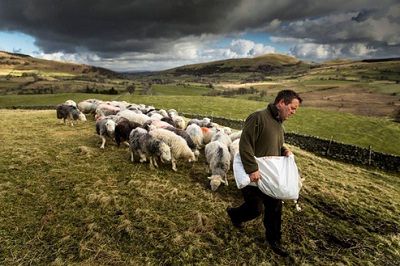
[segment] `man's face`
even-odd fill
[[[279,115],[282,120],[283,121],[287,119],[292,115],[296,113],[296,111],[300,104],[298,99],[294,98],[289,104],[285,105],[283,98],[277,105],[277,107],[279,111]]]

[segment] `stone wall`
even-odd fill
[[[288,132],[289,133],[285,133],[285,142],[316,154],[342,161],[357,164],[366,165],[390,171],[400,172],[400,156],[382,153],[374,151],[370,148],[364,148],[317,137]],[[242,129],[245,120],[234,120],[221,117],[206,116],[214,122],[223,126],[227,126],[236,129]],[[205,116],[194,114],[182,113],[181,115],[190,118],[196,118],[201,119],[205,117]]]

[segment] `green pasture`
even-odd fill
[[[296,115],[289,119],[285,124],[286,131],[315,136],[364,147],[372,146],[372,150],[393,154],[400,155],[400,124],[383,118],[377,118],[361,116],[318,109],[301,107]],[[233,119],[245,119],[249,114],[255,110],[263,108],[267,105],[265,102],[231,98],[217,97],[210,97],[194,95],[180,95],[152,96],[123,94],[114,96],[97,94],[68,93],[64,94],[34,95],[18,95],[0,96],[0,107],[25,106],[44,106],[55,105],[62,103],[66,100],[71,99],[77,102],[87,99],[94,98],[104,100],[123,100],[133,103],[141,103],[154,106],[158,108],[168,109],[173,108],[181,112],[197,114],[204,116],[218,116]]]
[[[210,190],[202,150],[198,163],[178,162],[178,172],[172,171],[169,164],[162,165],[157,169],[150,169],[148,164],[130,163],[128,148],[118,147],[109,139],[104,150],[99,148],[101,142],[95,131],[95,122],[90,119],[73,127],[63,124],[56,119],[54,110],[2,110],[1,114],[0,163],[0,265],[397,265],[400,260],[400,180],[399,175],[328,160],[291,146],[304,181],[300,200],[301,212],[296,211],[291,201],[285,201],[283,210],[282,241],[292,255],[287,260],[275,255],[264,241],[264,231],[261,217],[246,224],[243,231],[235,230],[225,212],[227,206],[237,206],[242,203],[241,193],[236,187],[232,172],[228,172],[229,185],[220,187],[215,193]]]
[[[187,84],[177,85],[173,84],[169,85],[165,85],[154,84],[152,87],[153,94],[157,96],[166,95],[174,95],[178,96],[183,95],[187,95],[200,96],[206,94],[210,91],[210,88],[208,88],[204,85],[191,85]]]

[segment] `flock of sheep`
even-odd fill
[[[151,168],[158,167],[159,162],[164,163],[171,162],[173,171],[177,171],[177,161],[196,162],[203,148],[210,174],[209,178],[211,188],[214,192],[222,183],[228,186],[227,173],[231,166],[234,155],[238,150],[241,131],[232,132],[231,128],[221,126],[215,123],[211,122],[209,118],[189,120],[179,115],[175,109],[165,110],[141,104],[128,103],[124,101],[111,101],[105,102],[94,99],[88,99],[77,104],[71,100],[57,106],[57,118],[70,121],[71,125],[77,120],[86,121],[86,115],[94,115],[96,122],[96,131],[102,141],[100,148],[104,149],[107,139],[112,139],[119,147],[122,142],[129,146],[130,153],[132,162],[149,162]]]

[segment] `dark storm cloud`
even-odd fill
[[[310,0],[214,0],[123,0],[119,1],[101,0],[68,0],[0,0],[0,30],[20,31],[35,37],[37,45],[47,53],[60,51],[71,53],[83,50],[94,52],[103,57],[110,57],[126,52],[142,52],[161,53],[167,51],[174,41],[188,36],[195,37],[209,34],[219,35],[235,33],[250,29],[266,30],[275,37],[306,39],[318,44],[331,44],[363,42],[367,45],[375,45],[375,49],[389,47],[391,51],[398,52],[399,38],[399,6],[396,0],[334,0],[330,1]],[[272,28],[271,22],[276,22]]]

